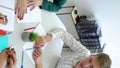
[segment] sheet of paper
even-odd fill
[[[14,31],[14,11],[7,8],[1,7],[0,8],[0,13],[1,13],[7,16],[8,21],[7,25],[0,24],[0,29],[6,30],[9,31]]]
[[[33,46],[34,44],[34,42],[26,42],[23,47],[24,51],[25,52],[26,52],[29,57],[34,64],[34,61],[32,57],[32,54],[34,50]],[[24,54],[25,54],[25,53],[24,52]]]
[[[0,36],[0,51],[4,50],[4,49],[8,48],[8,36]]]
[[[18,23],[30,23],[39,22],[40,24],[41,20],[41,11],[39,7],[35,7],[31,12],[29,7],[27,10],[27,12],[24,16],[23,20],[19,20],[16,16]]]
[[[24,52],[26,52],[29,57],[34,64],[34,61],[32,57],[32,54],[35,49],[33,48],[34,44],[34,42],[25,42],[25,44],[23,46]],[[39,34],[41,36],[45,36],[46,34],[45,30],[44,29],[41,24],[39,24],[34,31],[34,32]],[[43,53],[45,47],[46,47],[47,44],[45,44],[45,46],[40,49]]]
[[[15,6],[14,8],[16,0],[0,0],[0,6],[3,6],[9,9],[9,8],[13,10],[14,10]]]

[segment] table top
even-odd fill
[[[17,56],[17,68],[20,68],[21,66],[22,52],[23,46],[25,42],[23,40],[22,42],[21,35],[23,32],[25,28],[36,26],[38,23],[39,22],[29,23],[30,24],[26,23],[17,23],[17,21],[15,18],[14,27],[14,32],[10,35],[9,36],[9,46],[13,46],[15,48]],[[44,50],[43,55],[43,68],[55,68],[55,66],[60,56],[63,44],[62,40],[58,38],[59,39],[56,39],[50,42],[48,42]],[[64,25],[58,17],[54,12],[50,12],[43,10],[41,10],[41,19],[42,21],[38,24],[41,24],[44,28],[45,31],[48,32],[52,30],[52,29],[59,28],[63,28],[65,31],[66,29]],[[32,62],[26,53],[25,52],[24,59],[24,63],[23,61],[24,65],[24,68],[35,68],[34,64]]]

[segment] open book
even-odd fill
[[[24,46],[23,47],[23,51],[26,52],[29,57],[34,64],[34,61],[32,57],[32,54],[35,49],[34,47],[33,49],[34,42],[25,42]],[[39,24],[34,31],[36,33],[40,35],[38,36],[45,36],[46,34],[45,30],[44,29],[41,24]],[[42,53],[46,45],[45,46],[41,48]]]
[[[28,9],[27,7],[27,13],[25,13],[23,20],[19,20],[16,16],[18,23],[28,23],[41,22],[41,11],[39,7],[35,7],[31,12],[29,7]]]

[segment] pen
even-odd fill
[[[22,50],[22,55],[21,64],[21,68],[23,68],[23,64],[24,54],[24,50]]]
[[[35,50],[38,48],[29,48],[25,50],[33,50],[31,49]]]
[[[34,27],[32,27],[24,29],[24,31],[31,30],[31,29],[35,29],[39,24],[38,22],[37,25]]]
[[[35,29],[35,27],[32,27],[24,29],[24,31],[31,30],[31,29]]]

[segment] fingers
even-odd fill
[[[5,16],[1,15],[3,16],[0,16],[0,18],[1,20],[5,21]]]
[[[24,16],[27,11],[27,8],[23,9],[22,8],[18,8],[17,17],[18,15],[19,20],[23,20]]]
[[[33,55],[33,58],[34,60],[41,56],[42,54],[42,52],[38,49],[34,51],[32,57]]]
[[[15,15],[16,13],[19,20],[23,20],[25,13],[27,13],[27,0],[17,0],[17,3],[15,9]]]
[[[8,58],[7,62],[8,60],[7,65],[13,65],[14,63],[13,59],[9,56],[9,60]]]
[[[28,7],[33,6],[35,6],[35,2],[33,1],[29,1],[28,3]]]
[[[36,7],[34,6],[30,8],[30,12],[31,11]]]
[[[33,52],[33,56],[34,54],[37,58],[38,57],[42,54],[40,51],[40,50],[36,50]]]
[[[34,43],[36,44],[34,45],[44,45],[46,43],[43,41],[38,41]]]
[[[7,24],[8,20],[7,21],[7,16],[0,13],[0,23],[4,24],[5,26]]]
[[[7,52],[8,58],[7,62],[8,60],[8,65],[11,64],[16,64],[17,59],[16,58],[16,53],[13,47],[12,49],[8,48],[6,54]]]
[[[5,55],[5,56],[9,55],[7,53],[9,48],[7,48],[0,53]]]
[[[38,3],[34,0],[30,0],[28,3],[28,7],[30,7],[30,11],[31,11],[36,7],[36,3]]]
[[[24,15],[24,10],[20,9],[19,16],[19,20],[22,20]]]
[[[44,46],[44,43],[41,43],[37,45],[35,43],[34,48],[38,48],[39,49]]]
[[[13,49],[15,48],[9,48],[11,47],[7,48],[6,47],[6,52],[7,54],[12,53],[16,54],[15,50]]]
[[[10,65],[11,64],[16,64],[16,56],[14,55],[10,55],[8,59]]]
[[[35,2],[28,2],[28,7],[30,7],[30,11],[32,11],[35,7]]]
[[[34,48],[38,48],[38,49],[44,46],[45,44],[45,42],[43,38],[39,39],[39,40],[35,42]]]
[[[35,53],[40,56],[42,54],[40,50],[38,49],[34,51],[36,52]]]
[[[0,19],[5,20],[5,14],[4,16],[1,12],[0,14]]]

